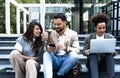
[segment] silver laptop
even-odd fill
[[[91,39],[90,44],[90,53],[113,53],[115,50],[116,43],[116,39],[114,38],[112,39]]]

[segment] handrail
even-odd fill
[[[109,3],[101,7],[101,8],[105,8],[110,6],[115,3],[119,3],[120,1],[113,1]]]

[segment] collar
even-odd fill
[[[104,39],[104,33],[100,38],[96,33],[96,39]]]
[[[68,28],[66,28],[64,32],[61,36],[63,36],[67,34]],[[60,35],[58,34],[57,32],[58,36]]]

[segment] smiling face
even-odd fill
[[[54,19],[53,22],[55,29],[55,30],[59,33],[64,30],[66,26],[66,22],[61,20],[59,17],[58,19]]]
[[[106,30],[106,26],[105,22],[101,22],[100,24],[99,22],[95,28],[96,32],[98,36],[102,36],[105,32]]]
[[[38,25],[35,25],[33,31],[34,38],[35,37],[39,37],[41,32],[41,31]]]

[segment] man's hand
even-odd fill
[[[44,32],[42,38],[43,41],[48,41],[48,32]]]
[[[59,43],[56,45],[57,49],[66,51],[67,49],[67,47],[63,44]]]
[[[54,52],[55,51],[55,47],[47,45],[46,47],[48,52]]]

